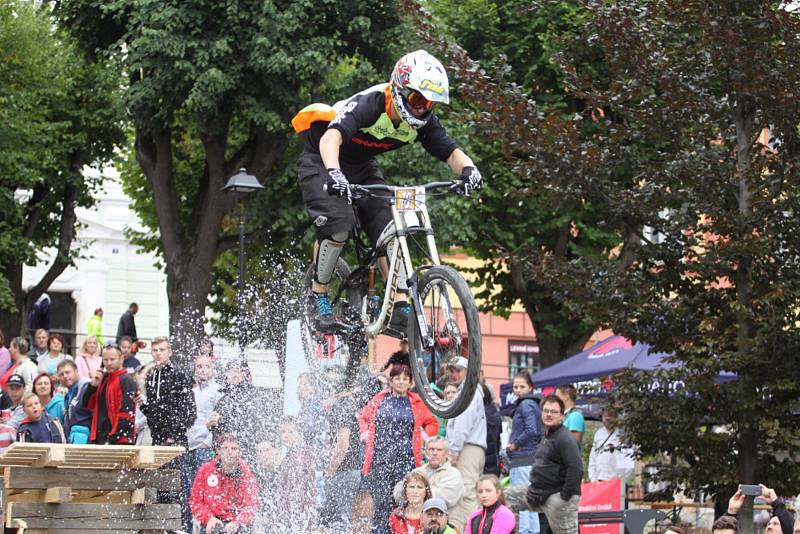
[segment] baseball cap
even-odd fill
[[[9,386],[19,386],[24,387],[25,385],[25,381],[22,376],[14,374],[9,377],[7,384]]]
[[[451,367],[467,369],[468,367],[468,362],[466,358],[462,356],[463,357],[457,357],[455,361],[448,364],[448,367]]]
[[[447,507],[446,503],[443,499],[439,498],[430,498],[424,502],[423,507],[423,512],[433,509],[437,509],[447,514]]]

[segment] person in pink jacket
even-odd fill
[[[494,475],[482,475],[476,485],[478,499],[482,507],[469,516],[465,530],[465,534],[510,534],[515,531],[516,523],[514,514],[505,504],[499,479]]]

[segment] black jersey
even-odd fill
[[[340,160],[353,164],[359,164],[371,159],[377,155],[419,141],[428,152],[442,161],[446,161],[457,146],[456,142],[448,136],[437,117],[433,113],[423,128],[415,130],[402,121],[396,128],[389,116],[392,97],[388,82],[374,86],[347,99],[336,103],[333,107],[322,104],[313,104],[300,111],[291,122],[306,144],[307,149],[318,153],[320,139],[327,129],[334,128],[340,131],[343,139],[339,155]]]

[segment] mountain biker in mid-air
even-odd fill
[[[376,85],[331,106],[313,103],[300,111],[292,120],[292,125],[305,143],[305,149],[298,162],[298,179],[309,216],[315,228],[317,239],[314,251],[314,269],[310,300],[316,326],[321,332],[330,332],[336,323],[327,290],[342,248],[355,224],[355,217],[349,184],[385,184],[384,178],[375,160],[376,155],[419,141],[428,152],[447,164],[460,178],[466,195],[482,187],[482,177],[472,161],[446,133],[433,109],[435,103],[449,104],[449,85],[447,75],[441,63],[425,50],[418,50],[404,56],[397,61],[388,83]],[[360,221],[373,245],[378,242],[382,232],[393,219],[386,199],[372,198],[357,200]],[[402,276],[398,283],[398,298],[394,305],[388,333],[400,337],[403,333],[411,310],[406,298],[407,286]],[[387,262],[383,261],[381,267],[386,277]]]

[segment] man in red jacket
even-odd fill
[[[219,438],[216,449],[217,457],[200,467],[194,480],[190,501],[192,515],[201,525],[206,533],[245,534],[249,533],[258,509],[258,488],[252,472],[242,459],[239,443],[231,434]]]
[[[103,368],[95,371],[91,377],[91,382],[86,386],[82,405],[93,413],[90,431],[90,442],[94,444],[130,445],[136,442],[135,425],[135,398],[138,388],[133,378],[122,367],[123,359],[119,347],[109,346],[103,349],[102,356]]]

